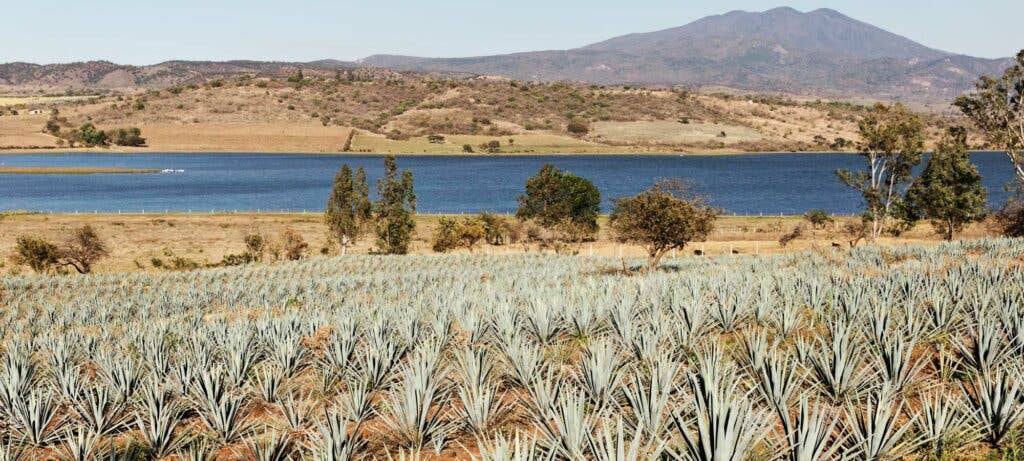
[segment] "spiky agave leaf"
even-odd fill
[[[926,441],[922,436],[909,432],[920,416],[911,412],[905,420],[899,417],[904,408],[904,403],[891,388],[884,387],[870,395],[858,406],[848,405],[846,413],[848,438],[846,444],[850,453],[859,459],[872,460],[899,458],[912,452]]]
[[[361,423],[358,419],[352,424],[341,412],[325,410],[323,419],[316,423],[317,436],[313,438],[309,448],[317,461],[347,461],[355,459],[366,444],[360,435],[360,427]]]
[[[604,425],[594,434],[590,435],[588,443],[592,459],[600,461],[654,461],[660,459],[666,443],[662,441],[645,441],[645,437],[642,429],[634,429],[628,439],[624,435],[624,424],[620,419],[613,423]]]
[[[471,459],[475,461],[550,461],[555,459],[553,452],[543,450],[539,444],[537,438],[531,435],[524,435],[517,431],[511,440],[500,434],[494,440],[488,441],[479,438],[477,444],[478,451],[476,455],[471,454]]]
[[[737,382],[721,375],[709,376],[699,372],[688,376],[688,384],[693,396],[693,418],[686,417],[684,413],[677,411],[672,416],[674,425],[684,442],[681,457],[695,461],[707,461],[729,459],[746,459],[768,427],[768,414],[762,410],[755,409],[746,392],[740,389]]]
[[[978,434],[969,423],[969,417],[964,410],[963,404],[948,392],[936,391],[921,396],[920,400],[921,408],[921,416],[918,421],[918,429],[927,440],[926,444],[927,452],[936,459],[943,459],[963,446],[977,438]]]
[[[169,455],[177,451],[189,441],[189,437],[179,431],[179,426],[183,420],[183,409],[180,404],[175,398],[168,396],[160,384],[156,383],[151,383],[143,389],[143,400],[144,406],[137,417],[136,425],[142,436],[142,442],[156,458],[161,458]]]
[[[1024,415],[1024,405],[1020,381],[1017,377],[1004,372],[980,373],[973,380],[960,384],[969,413],[975,423],[980,429],[982,440],[986,442],[993,447],[999,447],[1006,436],[1018,427]]]

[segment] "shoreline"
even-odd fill
[[[147,169],[104,167],[30,167],[8,166],[0,166],[0,175],[34,175],[57,174],[77,175],[88,174],[152,174],[161,172],[157,169]]]
[[[568,156],[669,156],[692,157],[766,155],[788,155],[857,154],[851,151],[766,151],[746,152],[728,151],[664,152],[613,151],[601,152],[506,152],[490,154],[452,152],[448,153],[384,152],[326,152],[292,151],[235,151],[231,150],[219,151],[155,150],[120,150],[87,148],[85,149],[30,149],[0,150],[0,158],[5,155],[35,155],[96,154],[148,155],[204,155],[215,154],[238,155],[316,155],[344,157],[349,156],[382,156],[393,155],[397,157],[464,157],[468,158],[511,157]]]

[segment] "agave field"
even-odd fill
[[[1017,456],[1024,422],[1024,240],[986,240],[929,247],[864,247],[847,252],[678,259],[654,274],[626,274],[617,260],[561,256],[358,256],[178,273],[0,278],[0,460],[174,459],[329,460],[361,459],[602,460],[667,459],[706,460],[779,459],[984,459]]]

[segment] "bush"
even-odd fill
[[[309,247],[308,243],[304,239],[299,233],[290,228],[283,231],[280,236],[281,251],[285,259],[292,261],[300,260],[304,258]]]
[[[95,263],[109,255],[109,251],[105,243],[91,226],[87,225],[73,231],[60,250],[60,257],[62,265],[70,265],[79,273],[90,273]]]
[[[51,268],[59,263],[59,258],[60,252],[57,246],[47,241],[40,238],[28,236],[22,236],[17,238],[16,245],[12,259],[15,264],[28,265],[35,273],[43,273],[48,272]]]
[[[1009,237],[1024,237],[1024,199],[1018,198],[1013,198],[1007,202],[1004,206],[993,215],[993,222],[994,226],[1000,234]]]
[[[445,141],[445,137],[441,135],[431,134],[433,135],[428,135],[427,138],[428,142],[434,144],[443,144]]]
[[[141,130],[135,126],[130,128],[119,128],[112,131],[110,137],[113,144],[120,146],[129,146],[134,147],[145,146],[147,140],[141,136]]]
[[[571,134],[578,136],[583,136],[589,133],[590,129],[589,124],[582,120],[574,119],[567,124],[566,130]]]
[[[451,218],[442,217],[439,222],[439,226],[435,232],[432,241],[432,249],[437,252],[446,252],[460,247],[464,247],[472,251],[476,244],[487,236],[486,225],[478,218],[466,218],[461,221],[457,221]]]
[[[780,245],[784,248],[790,243],[802,237],[804,233],[804,224],[797,224],[790,232],[785,234],[780,237],[778,241]]]
[[[473,147],[469,144],[464,144],[462,147],[462,151],[465,153],[474,153],[474,151]]]
[[[103,131],[97,129],[92,123],[86,123],[69,133],[68,140],[74,143],[78,143],[87,147],[104,146],[108,145],[109,139],[108,135]]]
[[[829,215],[827,211],[820,209],[813,209],[804,214],[804,219],[811,223],[813,228],[817,229],[819,228],[823,228],[829,223],[833,222],[833,218]]]
[[[515,243],[520,239],[520,229],[507,219],[503,217],[489,213],[481,213],[477,219],[483,224],[485,232],[485,238],[488,243],[492,245],[501,245]]]

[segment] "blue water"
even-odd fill
[[[399,168],[413,170],[420,213],[513,212],[526,179],[547,162],[594,181],[603,196],[605,213],[610,209],[610,199],[636,193],[650,185],[655,178],[678,177],[688,181],[713,204],[735,214],[795,214],[819,207],[833,213],[855,213],[861,205],[858,195],[838,182],[833,173],[836,168],[863,169],[863,158],[846,154],[768,154],[725,156],[531,156],[527,157],[399,156]],[[184,169],[180,174],[7,175],[0,174],[0,210],[135,212],[142,211],[322,210],[334,174],[342,163],[365,166],[372,183],[381,174],[382,156],[238,154],[89,154],[64,154],[0,155],[0,164],[11,166],[58,166]],[[972,159],[978,164],[993,205],[1001,205],[1008,195],[1003,186],[1012,180],[1012,171],[1003,153],[975,153]]]

